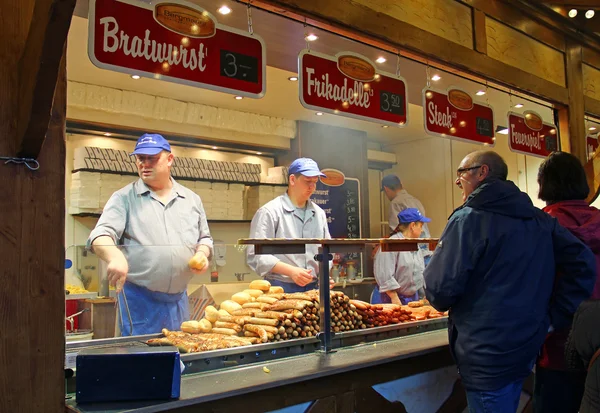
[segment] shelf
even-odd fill
[[[65,295],[65,300],[72,300],[89,299],[93,299],[98,297],[98,293],[96,292],[89,292],[91,293],[71,294]]]
[[[69,214],[74,217],[85,218],[99,218],[101,215],[101,213],[83,212],[81,213]],[[211,223],[249,223],[252,221],[250,220],[225,220],[219,219],[211,220],[213,219],[209,219],[206,221],[210,224]]]
[[[287,184],[274,184],[270,183],[252,182],[236,181],[226,180],[206,179],[183,177],[179,177],[173,176],[178,181],[183,181],[206,182],[217,183],[240,184],[250,186],[268,185],[273,186],[287,186]],[[98,173],[119,175],[130,176],[138,176],[137,173],[126,172],[112,171],[102,170],[98,170],[86,168],[79,168],[71,171],[71,173],[82,172],[93,172]]]

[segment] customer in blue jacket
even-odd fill
[[[530,373],[537,355],[549,329],[568,327],[579,304],[589,296],[594,286],[596,270],[594,256],[588,248],[550,216],[534,207],[529,197],[507,179],[508,167],[500,155],[490,151],[479,151],[467,155],[460,164],[455,183],[462,191],[464,204],[453,212],[424,275],[426,295],[431,304],[439,311],[449,310],[449,344],[466,390],[470,412],[516,412],[523,381]],[[557,269],[566,275],[555,283]]]

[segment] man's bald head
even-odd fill
[[[502,157],[498,153],[491,151],[481,151],[472,152],[468,155],[471,165],[488,165],[489,171],[485,181],[496,180],[506,181],[508,174],[508,168],[506,163]]]

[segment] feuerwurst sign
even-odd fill
[[[303,106],[310,109],[363,120],[374,121],[391,126],[403,127],[407,122],[407,99],[405,82],[403,78],[389,73],[377,71],[374,64],[368,59],[360,55],[349,52],[342,52],[334,56],[330,56],[303,49],[299,56],[299,85],[300,101]]]
[[[101,68],[254,98],[261,98],[266,93],[266,51],[264,43],[260,36],[218,24],[212,15],[198,6],[181,0],[160,1],[152,4],[133,0],[90,0],[88,53],[93,64]]]
[[[495,142],[495,135],[493,109],[488,105],[475,102],[467,92],[455,87],[451,87],[445,92],[426,87],[423,91],[423,107],[425,120],[424,125],[426,133],[435,136],[494,146]]]
[[[546,157],[552,152],[558,150],[558,140],[556,126],[552,124],[544,122],[539,114],[532,111],[527,111],[522,114],[510,112],[508,114],[509,144],[511,151],[528,155],[542,157]]]

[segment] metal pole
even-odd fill
[[[320,315],[320,332],[317,337],[321,340],[321,351],[328,353],[332,352],[332,339],[333,333],[331,329],[330,290],[329,279],[329,262],[333,258],[330,254],[330,249],[329,245],[322,245],[319,249],[319,254],[315,257],[319,265],[319,283],[320,305],[319,313]]]

